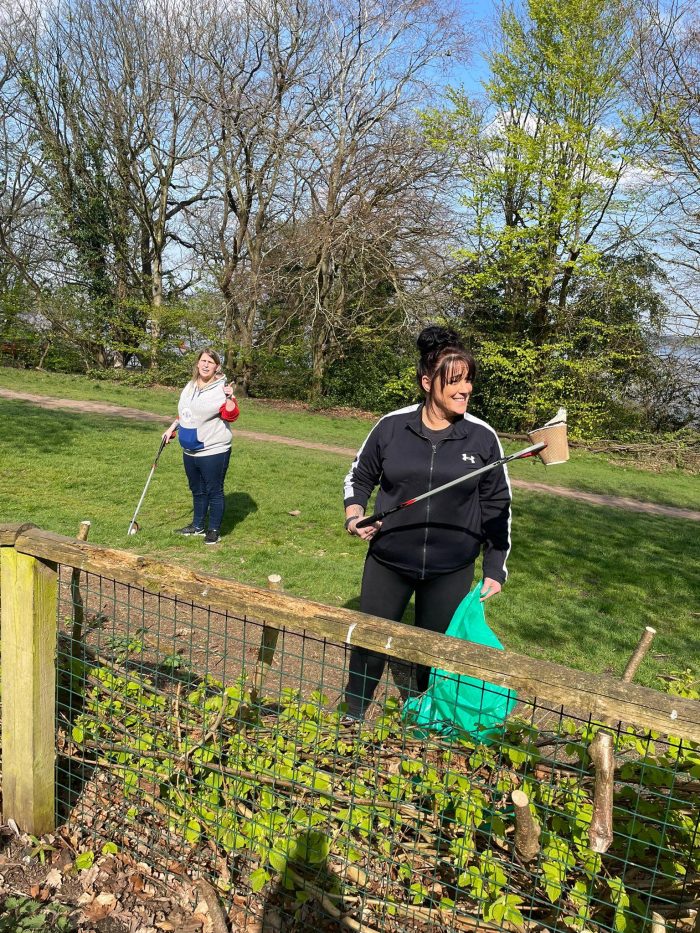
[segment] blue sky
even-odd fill
[[[473,37],[470,63],[465,66],[457,66],[452,73],[444,75],[442,79],[446,85],[457,86],[463,86],[468,93],[476,95],[482,92],[481,82],[488,76],[488,67],[483,57],[497,14],[498,5],[496,0],[462,0],[462,7],[465,20],[470,24]]]

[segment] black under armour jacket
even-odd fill
[[[503,583],[507,576],[506,561],[510,548],[510,514],[511,492],[506,468],[501,466],[482,474],[477,480],[464,482],[386,517],[379,532],[370,543],[371,554],[379,561],[401,572],[424,579],[465,567],[474,562],[484,546],[483,575]],[[381,512],[501,458],[503,451],[495,431],[485,422],[468,414],[456,422],[451,435],[434,443],[422,434],[422,403],[387,414],[375,425],[360,449],[345,480],[344,505],[358,504],[366,509],[372,490],[379,485],[374,511]]]

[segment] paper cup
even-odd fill
[[[541,427],[529,432],[528,436],[532,443],[544,442],[547,446],[537,454],[546,466],[563,463],[569,460],[569,451],[567,439],[567,424],[563,422],[555,425]]]

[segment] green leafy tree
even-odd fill
[[[537,345],[549,341],[566,327],[568,305],[577,277],[597,272],[601,256],[618,250],[631,234],[621,223],[624,211],[636,197],[632,180],[642,144],[641,133],[625,119],[620,79],[629,59],[626,7],[615,0],[528,0],[524,15],[507,6],[500,18],[500,46],[490,53],[491,76],[485,87],[486,101],[477,104],[460,91],[450,92],[451,109],[426,115],[426,128],[434,144],[457,156],[466,187],[463,198],[468,224],[466,243],[460,252],[465,268],[462,284],[466,298],[489,296],[488,320],[476,322],[500,333],[523,334]]]
[[[660,362],[654,353],[668,310],[657,286],[664,282],[659,268],[643,253],[624,259],[602,257],[591,275],[578,275],[569,299],[566,328],[537,345],[529,335],[482,333],[475,341],[481,372],[472,401],[477,412],[506,430],[521,431],[550,417],[553,410],[566,404],[573,434],[582,437],[613,435],[623,429],[638,429],[652,426],[640,399],[648,396],[645,388],[657,382]]]

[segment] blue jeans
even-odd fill
[[[193,499],[194,516],[193,523],[197,528],[203,528],[207,512],[209,512],[209,529],[219,530],[223,519],[225,502],[224,495],[224,481],[231,454],[230,448],[226,452],[204,456],[183,455],[184,466]]]

